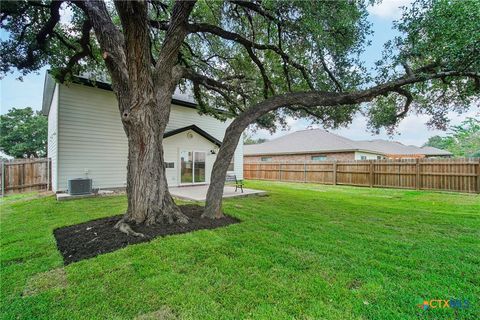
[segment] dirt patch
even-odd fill
[[[169,307],[165,307],[161,309],[153,312],[141,315],[135,318],[135,320],[171,320],[178,319],[178,318]]]
[[[26,297],[35,295],[48,290],[55,289],[63,289],[67,287],[67,280],[65,270],[62,268],[58,268],[46,272],[38,273],[28,280],[25,289],[21,295]]]
[[[54,230],[54,235],[57,242],[57,246],[63,257],[65,265],[85,259],[94,257],[101,254],[115,251],[131,244],[146,242],[160,236],[165,236],[175,234],[187,233],[192,231],[206,229],[213,229],[240,222],[237,218],[226,216],[220,219],[208,219],[200,218],[204,208],[197,205],[185,205],[180,207],[182,211],[190,220],[188,224],[182,225],[175,224],[169,225],[165,225],[161,224],[152,226],[132,225],[132,228],[137,232],[143,233],[146,237],[138,237],[126,235],[113,227],[121,217],[120,215],[89,221],[85,223],[59,228]]]
[[[356,290],[362,287],[362,281],[358,279],[354,279],[347,284],[347,288],[351,290]]]

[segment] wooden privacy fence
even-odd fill
[[[430,190],[439,190],[474,193],[480,193],[480,158],[470,159],[424,159],[380,160],[330,161],[274,162],[244,162],[244,179],[287,181],[294,182],[304,182],[339,185],[399,188]]]
[[[50,159],[41,158],[43,159],[18,159],[6,161],[2,159],[2,166],[0,172],[1,194],[14,193],[18,193],[37,190],[51,190],[51,163]]]

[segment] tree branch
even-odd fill
[[[92,26],[90,20],[84,20],[82,27],[82,35],[78,42],[81,46],[81,50],[71,57],[68,62],[66,67],[61,70],[59,77],[59,82],[64,82],[68,74],[71,75],[73,67],[82,59],[88,56],[93,57],[90,46],[90,33]]]
[[[333,73],[328,67],[323,57],[321,58],[321,62],[323,69],[324,69],[331,80],[335,85],[337,87],[338,91],[342,92],[343,90],[343,88],[339,81],[338,81]]]
[[[402,111],[396,115],[396,118],[403,118],[408,113],[409,109],[410,106],[414,99],[412,94],[407,90],[402,88],[396,88],[394,91],[401,95],[403,95],[406,99],[405,104]],[[413,75],[411,72],[410,70],[410,74]]]
[[[60,15],[59,11],[61,4],[62,6],[63,1],[53,1],[48,7],[50,14],[49,18],[37,34],[35,38],[35,43],[27,49],[26,57],[23,61],[19,63],[18,68],[21,69],[25,69],[30,67],[34,65],[36,61],[35,55],[38,50],[42,51],[46,48],[48,38],[53,35],[54,29],[57,24],[60,20]],[[48,8],[43,5],[42,8]]]
[[[150,70],[150,66],[152,65],[148,16],[148,6],[146,2],[140,1],[117,1],[114,3],[121,22],[124,39],[124,43],[121,43],[124,47],[126,59],[126,65],[130,79],[130,86],[141,86],[145,90],[148,82],[151,77]],[[136,90],[132,90],[134,93]]]
[[[215,90],[224,90],[228,92],[234,92],[240,95],[245,95],[240,86],[236,86],[228,84],[223,82],[232,79],[238,79],[238,77],[232,78],[226,78],[228,79],[223,81],[221,80],[216,80],[201,74],[196,73],[190,69],[186,68],[181,68],[181,72],[180,77],[191,81],[196,84],[205,86],[211,89],[215,88]]]
[[[264,86],[263,90],[264,98],[268,98],[268,91],[270,90],[271,93],[275,95],[274,90],[272,85],[271,82],[268,77],[265,69],[262,63],[259,59],[254,53],[251,47],[246,47],[247,52],[250,57],[252,60],[257,66],[261,74],[263,80]]]
[[[114,24],[103,1],[73,1],[87,16],[91,22],[98,41],[103,52],[103,57],[112,78],[112,86],[116,93],[121,96],[123,95],[128,96],[129,89],[129,77],[127,67],[127,61],[124,49],[123,50],[124,39],[123,35],[120,31]],[[123,114],[125,106],[118,105]]]
[[[262,16],[267,18],[272,21],[276,23],[279,23],[278,19],[274,16],[268,12],[264,10],[261,6],[256,3],[252,1],[238,0],[231,0],[230,2],[237,5],[245,8],[255,12]]]
[[[407,62],[403,62],[402,65],[404,67],[405,71],[408,76],[413,76],[413,72]]]
[[[278,54],[285,61],[301,72],[302,75],[311,90],[315,90],[315,89],[306,68],[300,64],[292,60],[288,54],[275,45],[269,44],[262,44],[254,42],[237,33],[225,30],[215,25],[204,23],[192,23],[187,25],[188,33],[209,33],[215,35],[224,39],[236,42],[240,44],[248,51],[250,49],[253,53],[252,49],[263,50],[270,50]],[[159,22],[151,21],[151,26],[161,29],[169,28],[169,25]]]
[[[165,39],[162,46],[157,63],[155,67],[157,76],[168,71],[168,74],[176,62],[177,56],[181,46],[188,32],[188,18],[196,2],[197,1],[176,1],[172,11],[172,16],[166,30]]]
[[[384,95],[393,92],[399,93],[407,97],[407,101],[404,108],[406,114],[413,98],[409,92],[401,87],[430,80],[440,79],[444,77],[467,77],[475,80],[480,78],[480,73],[470,72],[447,71],[428,74],[414,71],[414,75],[410,76],[406,75],[391,81],[367,89],[354,92],[347,92],[343,93],[319,91],[289,93],[282,95],[278,95],[265,100],[251,107],[237,117],[236,121],[238,121],[240,125],[245,127],[268,112],[284,107],[301,106],[308,108],[323,106],[329,106],[352,105],[371,101],[380,95]],[[404,116],[403,111],[398,116]],[[425,70],[425,68],[420,68],[416,70]]]

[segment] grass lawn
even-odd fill
[[[121,213],[126,209],[126,198],[122,196],[56,202],[53,197],[13,196],[1,200],[1,319],[148,319],[152,318],[209,319],[413,319],[420,318],[443,319],[480,319],[480,196],[472,195],[300,184],[247,181],[246,187],[269,190],[269,196],[225,200],[225,212],[244,221],[228,227],[160,238],[64,267],[52,233],[55,228]],[[422,310],[417,306],[423,299],[468,299],[469,309],[436,309]]]

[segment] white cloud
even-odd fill
[[[382,2],[374,4],[373,6],[368,7],[368,12],[371,14],[384,19],[388,19],[393,20],[397,19],[401,17],[402,11],[401,7],[405,6],[409,6],[414,0],[383,0]]]

